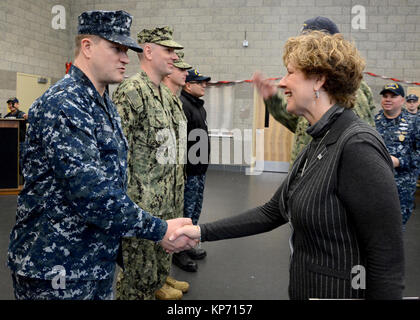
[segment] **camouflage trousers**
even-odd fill
[[[51,280],[47,280],[30,278],[25,277],[12,273],[12,278],[14,290],[14,293],[16,300],[113,300],[113,278],[103,280],[81,281],[66,281],[63,288],[54,289]]]
[[[192,176],[188,176],[185,184],[184,197],[184,217],[191,218],[194,225],[197,225],[202,209],[204,188],[206,175],[202,175]]]
[[[168,254],[159,244],[149,240],[134,238],[124,238],[122,242],[122,247],[124,270],[121,269],[117,277],[116,292],[116,300],[155,300],[155,291],[161,288],[170,272],[171,263],[172,259],[172,255]]]
[[[414,209],[414,203],[416,188],[416,179],[415,175],[411,174],[399,174],[394,177],[396,182],[399,196],[402,218],[402,222],[403,226],[407,223]]]

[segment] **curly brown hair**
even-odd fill
[[[283,59],[285,66],[291,63],[297,68],[301,70],[307,77],[313,75],[325,75],[326,81],[323,86],[326,91],[337,103],[346,108],[353,108],[356,98],[356,92],[360,85],[363,75],[363,71],[365,67],[365,61],[360,54],[353,42],[345,40],[341,34],[330,35],[319,31],[312,31],[296,37],[289,38],[285,45]]]

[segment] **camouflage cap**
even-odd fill
[[[164,26],[166,27],[157,28],[149,30],[150,29],[144,29],[138,33],[137,37],[139,44],[149,43],[153,43],[172,48],[177,49],[183,49],[184,47],[173,40],[172,33],[173,35],[173,29],[168,26]]]
[[[181,69],[186,69],[184,70],[190,69],[193,67],[187,63],[183,60],[184,56],[184,52],[182,51],[176,51],[176,53],[179,59],[174,62],[173,65],[178,68]]]
[[[78,34],[82,34],[97,35],[107,40],[126,46],[131,49],[138,52],[143,52],[142,48],[138,46],[134,39],[130,38],[130,29],[132,21],[132,17],[126,12],[122,10],[117,11],[87,11],[82,13],[78,18]]]

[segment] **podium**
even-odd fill
[[[0,119],[0,194],[17,194],[20,192],[19,183],[19,165],[20,129],[25,123],[25,119],[12,119],[8,118],[6,119]]]

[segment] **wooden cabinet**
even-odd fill
[[[0,119],[0,192],[4,193],[8,191],[13,192],[19,190],[19,141],[20,129],[22,125],[25,125],[25,120],[17,119]]]

